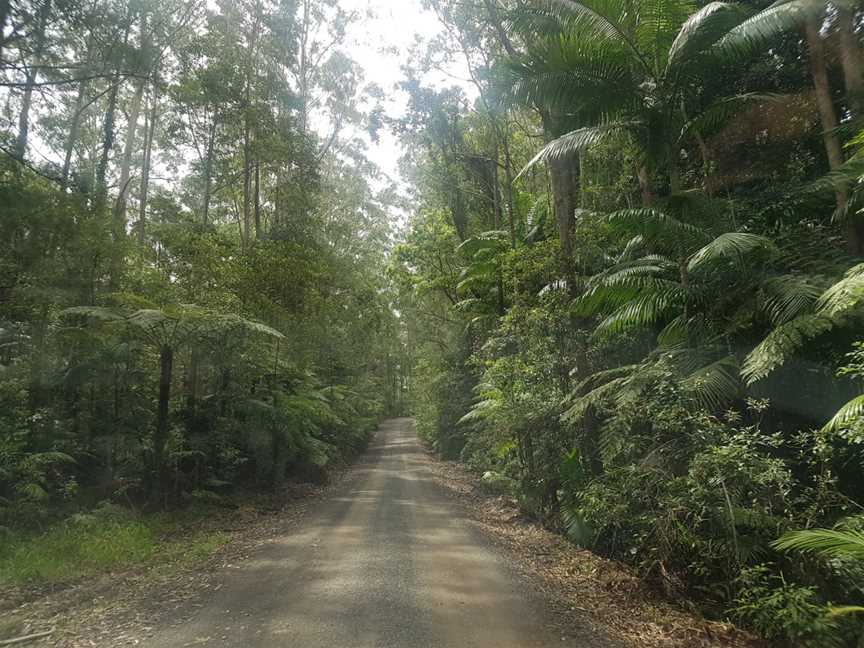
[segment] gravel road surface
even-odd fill
[[[147,639],[148,645],[170,648],[185,646],[231,646],[257,648],[542,648],[553,646],[591,646],[594,642],[563,637],[544,622],[545,613],[530,591],[463,517],[458,508],[431,480],[428,458],[419,445],[410,419],[395,419],[384,423],[369,451],[333,495],[320,503],[300,527],[262,548],[249,559],[225,571],[223,586],[195,612],[178,610],[174,623]]]

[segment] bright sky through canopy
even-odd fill
[[[405,78],[401,67],[408,62],[409,51],[417,41],[428,41],[442,32],[443,28],[434,12],[423,8],[421,0],[340,0],[340,6],[347,11],[357,10],[362,17],[350,27],[344,48],[347,54],[363,68],[366,82],[378,84],[385,93],[384,107],[388,116],[396,117],[403,114],[407,99],[404,93],[396,89],[396,85]],[[398,159],[402,152],[397,138],[386,129],[382,129],[378,143],[370,142],[368,157],[393,179],[398,179]],[[460,83],[460,78],[467,76],[460,66],[463,61],[456,61],[451,75],[439,74],[423,80],[438,85],[465,85],[470,95],[472,89],[466,83]]]

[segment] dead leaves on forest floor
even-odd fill
[[[561,536],[523,518],[513,498],[487,495],[480,488],[480,480],[460,464],[432,459],[429,463],[437,483],[464,507],[469,518],[493,544],[502,548],[516,569],[534,583],[558,617],[560,631],[565,634],[568,628],[584,629],[586,625],[599,636],[605,636],[619,645],[658,648],[754,648],[764,645],[750,635],[730,625],[706,620],[676,608],[653,593],[635,573],[626,566],[578,548]]]

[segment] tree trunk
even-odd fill
[[[248,99],[249,96],[247,88],[247,103],[244,120],[243,151],[243,203],[242,207],[243,223],[243,241],[244,245],[248,245],[250,238],[250,227],[251,216],[250,211],[251,177],[251,156],[250,127]]]
[[[566,265],[572,260],[573,252],[572,231],[575,220],[575,212],[578,204],[577,200],[579,180],[578,173],[578,154],[562,158],[549,159],[548,164],[553,200],[553,208],[558,231],[562,255]]]
[[[143,157],[139,199],[138,239],[140,245],[144,245],[146,241],[146,212],[148,197],[153,142],[158,114],[158,85],[156,76],[154,74],[150,114],[148,119],[150,127],[147,131]]]
[[[23,162],[26,157],[29,129],[29,114],[31,109],[34,86],[38,75],[38,67],[45,45],[45,34],[51,6],[50,0],[44,0],[42,6],[39,11],[37,29],[35,36],[35,45],[32,58],[30,62],[26,76],[26,83],[19,115],[18,131],[14,151],[15,156],[18,160]]]
[[[855,30],[855,13],[853,4],[847,4],[845,0],[838,0],[835,4],[837,12],[837,22],[840,41],[840,59],[844,77],[844,81],[849,108],[855,118],[861,117],[862,107],[864,100],[864,78],[862,74],[864,67],[859,40]]]
[[[142,77],[136,85],[129,109],[128,125],[121,164],[117,200],[115,206],[114,222],[115,232],[121,237],[125,235],[126,219],[126,209],[128,189],[131,179],[131,169],[132,157],[136,142],[139,115],[144,92],[146,79]]]
[[[105,116],[103,122],[103,131],[101,153],[98,165],[96,171],[96,185],[95,189],[98,208],[104,207],[107,196],[107,169],[110,152],[113,147],[115,136],[115,120],[119,83],[115,83],[108,97],[108,103]]]
[[[153,439],[153,481],[154,493],[157,499],[164,493],[165,468],[165,447],[167,442],[169,427],[169,410],[171,390],[171,383],[174,349],[168,346],[163,346],[160,351],[160,373],[157,418],[157,423]]]
[[[0,60],[3,60],[3,51],[6,42],[5,33],[5,29],[11,9],[11,0],[0,0]]]
[[[805,32],[809,55],[809,65],[814,87],[814,91],[821,122],[823,139],[830,170],[835,171],[843,165],[842,147],[836,131],[838,123],[833,104],[827,71],[824,45],[820,32],[820,25],[817,19],[811,18],[806,21]],[[852,253],[861,252],[861,238],[857,229],[847,216],[845,228],[846,245]],[[847,202],[847,193],[845,187],[836,187],[835,192],[835,200],[838,211],[843,212]]]
[[[507,209],[509,217],[509,226],[511,243],[511,247],[515,249],[517,244],[516,237],[515,212],[514,202],[512,162],[510,152],[508,132],[507,134],[506,130],[503,139],[504,165],[505,171],[506,195]]]
[[[212,176],[212,167],[217,125],[215,112],[208,136],[207,150],[204,171],[204,191],[202,211],[202,221],[204,225],[208,224],[209,214],[209,207],[211,198]]]
[[[262,238],[260,204],[260,161],[256,160],[255,163],[254,188],[254,218],[255,236],[256,240],[260,240]]]
[[[646,208],[651,207],[653,203],[653,192],[651,186],[651,179],[647,167],[641,164],[637,169],[637,176],[640,188],[642,199],[642,206]]]
[[[84,102],[89,85],[89,81],[84,80],[79,82],[74,111],[70,123],[68,136],[65,145],[63,169],[62,170],[62,183],[65,188],[68,184],[71,169],[71,163],[75,145],[77,141],[80,127],[81,114],[83,110]]]
[[[303,0],[303,8],[300,34],[299,63],[299,69],[298,73],[299,81],[299,91],[298,95],[299,105],[299,113],[300,131],[303,136],[307,135],[308,123],[308,102],[309,83],[308,76],[309,60],[308,43],[310,27],[309,4],[310,0]]]

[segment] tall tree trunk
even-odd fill
[[[115,140],[115,123],[119,84],[116,78],[115,83],[108,97],[108,103],[103,123],[103,130],[101,152],[96,171],[95,189],[98,208],[104,207],[107,196],[107,172],[109,156]]]
[[[246,95],[247,102],[244,119],[243,150],[243,203],[242,207],[243,227],[243,241],[244,245],[248,245],[250,238],[251,212],[250,214],[251,174],[251,152],[249,108],[248,101],[249,97],[248,86]]]
[[[75,145],[78,139],[78,134],[80,126],[81,115],[84,106],[84,102],[89,85],[89,81],[83,80],[78,83],[78,90],[73,114],[69,126],[69,131],[65,145],[64,156],[64,161],[62,171],[62,183],[65,188],[68,184],[71,169],[71,163]]]
[[[808,18],[805,27],[805,34],[808,47],[810,72],[813,80],[815,96],[821,122],[823,139],[830,170],[835,171],[843,165],[842,147],[837,132],[838,121],[835,113],[827,71],[824,45],[820,32],[820,24],[817,18]],[[852,253],[861,252],[861,238],[857,229],[847,216],[844,230],[847,246]],[[835,191],[835,200],[838,211],[844,211],[848,196],[845,188],[838,186]]]
[[[11,12],[11,4],[10,0],[0,0],[0,60],[3,60],[3,51],[6,42],[5,35],[5,28]]]
[[[163,346],[160,350],[160,372],[156,428],[153,437],[153,481],[154,494],[159,498],[164,491],[165,469],[165,448],[168,436],[169,420],[169,410],[171,391],[171,382],[174,350],[169,346]]]
[[[256,159],[255,164],[254,187],[254,218],[255,236],[256,240],[260,240],[262,238],[260,204],[260,161]]]
[[[564,273],[569,273],[573,255],[573,243],[572,238],[575,219],[575,212],[578,206],[579,186],[580,182],[579,171],[579,153],[574,153],[565,157],[556,157],[547,161],[552,195],[553,209],[559,237]],[[541,110],[541,118],[545,136],[549,139],[556,137],[562,129],[553,116]]]
[[[837,24],[840,41],[840,59],[844,77],[844,82],[849,107],[854,117],[858,118],[862,117],[862,105],[864,105],[864,78],[862,74],[864,70],[864,62],[858,37],[855,31],[855,5],[847,0],[838,0],[835,4],[837,12]]]
[[[250,238],[250,232],[252,213],[252,167],[253,161],[252,140],[252,78],[257,58],[257,50],[261,18],[261,12],[260,3],[256,1],[255,12],[255,20],[248,38],[248,52],[245,75],[243,155],[244,164],[243,173],[243,229],[244,244],[248,245]]]
[[[299,114],[300,130],[303,136],[307,135],[308,124],[309,62],[308,42],[310,29],[309,0],[302,0],[303,4],[301,27],[300,36],[298,83],[299,87],[298,97],[299,103]]]
[[[15,144],[14,153],[16,158],[23,162],[26,157],[29,129],[29,116],[32,104],[32,96],[38,74],[38,68],[45,45],[45,35],[47,23],[50,14],[51,4],[50,0],[44,0],[38,16],[37,30],[35,36],[35,44],[32,57],[29,63],[26,78],[26,83],[19,115],[18,132]]]
[[[653,203],[653,194],[650,175],[646,166],[640,164],[637,168],[637,177],[640,188],[642,200],[642,206],[646,208],[651,207]]]
[[[217,127],[216,115],[214,111],[213,120],[208,135],[207,149],[204,170],[204,190],[202,210],[202,221],[204,225],[208,224],[212,182],[212,168],[216,133]]]
[[[575,220],[575,212],[578,205],[578,188],[579,184],[578,169],[578,155],[572,155],[567,157],[550,159],[548,163],[553,201],[553,207],[560,243],[562,256],[565,264],[569,264],[573,255],[573,244],[572,237]]]
[[[154,73],[154,79],[152,89],[151,106],[148,120],[149,124],[146,134],[143,156],[139,198],[138,238],[139,244],[143,246],[146,241],[146,213],[148,198],[151,163],[154,134],[156,129],[158,114],[158,86],[157,77]]]
[[[137,139],[138,123],[146,79],[142,77],[136,84],[134,93],[130,104],[129,111],[128,125],[121,164],[118,188],[118,194],[115,206],[115,231],[121,235],[125,234],[127,197],[129,193],[128,187],[131,181],[131,170],[132,158]]]
[[[515,212],[513,186],[514,182],[513,177],[512,163],[509,144],[509,135],[506,129],[506,122],[503,140],[504,166],[505,174],[507,211],[509,216],[509,227],[511,243],[512,248],[516,249],[516,235]]]
[[[109,288],[113,291],[118,289],[123,263],[123,249],[120,242],[125,241],[127,223],[126,212],[127,200],[131,178],[131,169],[132,155],[136,140],[137,127],[145,84],[143,76],[136,85],[129,110],[129,118],[120,172],[117,196],[113,212],[112,227],[112,237],[114,244],[111,255]]]
[[[121,84],[119,71],[121,63],[117,63],[114,74],[111,78],[113,82],[108,98],[106,113],[103,122],[103,131],[101,152],[99,162],[96,169],[95,188],[97,209],[101,209],[105,206],[107,199],[107,172],[109,157],[114,144],[116,115],[119,91]],[[126,22],[122,41],[124,49],[128,41],[129,31],[131,20],[131,15]]]

